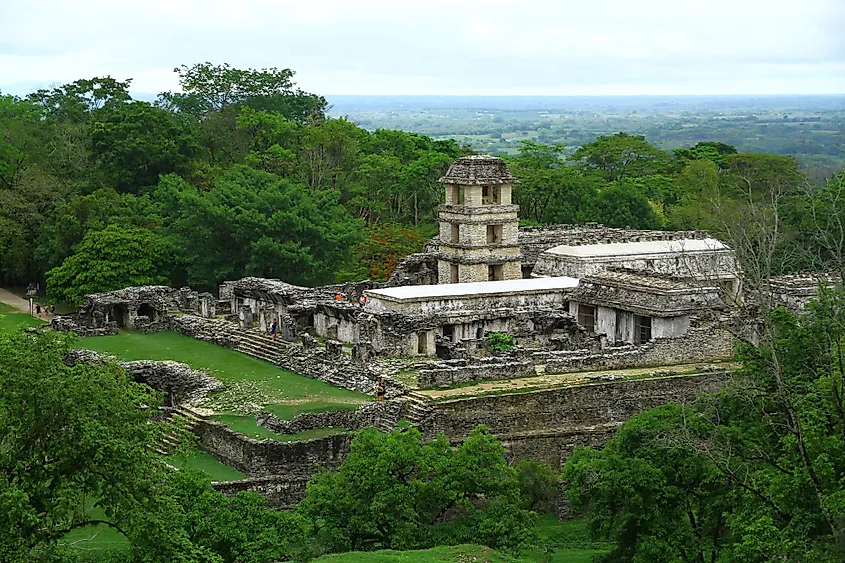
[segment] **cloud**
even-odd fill
[[[427,1],[323,0],[319,2],[264,0],[151,0],[142,4],[106,1],[0,0],[0,90],[15,84],[48,84],[107,74],[120,79],[132,78],[135,91],[155,92],[179,88],[173,67],[202,61],[225,62],[241,67],[279,67],[295,69],[301,88],[324,94],[598,94],[845,93],[845,1],[833,0],[710,0],[706,2],[680,2],[676,0],[547,0]]]

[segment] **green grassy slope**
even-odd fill
[[[347,408],[352,408],[369,400],[366,395],[335,387],[326,383],[278,368],[268,363],[208,342],[201,341],[171,332],[147,334],[123,331],[115,336],[91,337],[80,340],[79,347],[109,353],[123,360],[151,359],[180,361],[205,372],[223,382],[227,388],[216,394],[203,406],[221,413],[245,415],[260,408],[266,408],[289,419],[300,413]]]

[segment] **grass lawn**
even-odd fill
[[[215,415],[209,418],[227,425],[230,428],[244,435],[258,440],[271,439],[282,442],[305,440],[323,437],[346,432],[346,428],[325,428],[309,430],[294,434],[278,434],[267,428],[258,425],[253,417],[249,416],[227,415]]]
[[[213,395],[201,406],[222,414],[246,415],[266,409],[285,419],[307,412],[355,408],[371,399],[366,395],[332,386],[326,383],[278,368],[268,363],[212,343],[201,341],[171,332],[145,334],[123,330],[116,336],[89,337],[79,340],[79,347],[109,353],[123,360],[155,359],[179,361],[205,372],[223,382],[226,389]]]
[[[187,453],[170,455],[164,458],[166,462],[175,467],[182,469],[189,468],[198,470],[208,474],[213,481],[232,481],[245,479],[247,476],[235,469],[219,461],[207,453],[198,449],[194,449]]]
[[[532,549],[515,558],[482,546],[472,545],[442,546],[426,550],[410,551],[397,551],[387,550],[371,552],[355,552],[329,555],[313,560],[313,563],[347,562],[352,563],[429,563],[463,562],[484,563],[591,563],[594,556],[605,554],[611,549],[611,545],[603,542],[595,542],[589,539],[586,520],[558,521],[554,516],[544,515],[539,518],[537,529],[541,542],[548,546],[548,554],[541,548]]]
[[[312,563],[332,563],[336,562],[353,563],[453,563],[457,562],[476,563],[520,563],[526,560],[511,557],[482,546],[474,545],[460,545],[456,546],[442,546],[426,550],[408,551],[400,551],[386,550],[371,552],[353,552],[329,555],[312,560]]]
[[[40,326],[44,322],[26,313],[23,313],[4,303],[0,303],[0,334],[5,333],[12,333],[26,328]]]
[[[591,563],[594,556],[605,554],[611,550],[612,545],[606,542],[594,541],[590,539],[586,520],[578,519],[560,521],[552,515],[541,515],[538,520],[537,531],[540,537],[540,542],[548,546],[550,558],[544,559],[545,554],[543,548],[535,548],[521,555],[527,561],[538,562],[547,561],[551,563]]]
[[[98,559],[108,552],[123,552],[129,550],[129,542],[120,532],[103,524],[75,529],[66,535],[61,542],[72,547],[85,561]],[[103,510],[94,507],[91,511],[92,517],[98,519],[106,519]]]

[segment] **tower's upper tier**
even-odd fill
[[[516,184],[520,182],[513,177],[505,162],[500,158],[488,155],[472,155],[456,159],[450,166],[445,175],[437,181],[443,184],[470,185]]]

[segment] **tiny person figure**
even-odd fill
[[[366,305],[367,301],[367,296],[362,294],[359,299],[359,304],[362,306]]]
[[[41,307],[40,303],[36,303],[35,309],[36,311],[37,316],[41,317]]]
[[[380,402],[384,400],[386,391],[384,380],[383,378],[379,378],[375,391],[377,401]]]
[[[50,314],[54,316],[55,316],[55,304],[51,304],[50,307]]]
[[[273,319],[269,328],[269,333],[274,341],[277,339],[277,320]]]

